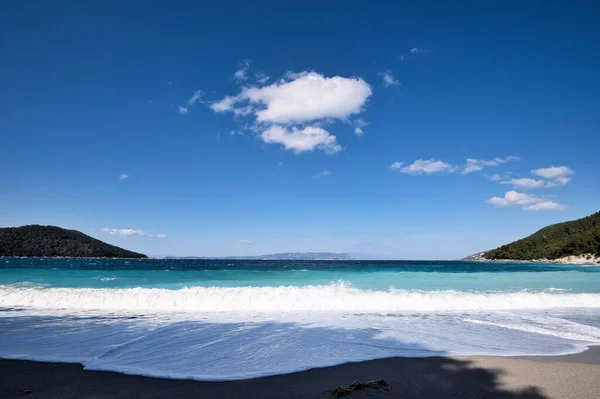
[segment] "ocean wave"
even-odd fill
[[[600,294],[588,293],[567,293],[554,291],[474,292],[448,290],[444,291],[426,291],[390,289],[386,291],[377,291],[354,288],[343,283],[334,283],[327,285],[316,286],[244,287],[191,287],[174,290],[154,288],[107,289],[103,288],[50,288],[9,285],[0,285],[0,307],[26,307],[60,309],[126,310],[159,312],[164,311],[173,312],[266,311],[336,311],[374,313],[385,312],[396,313],[416,311],[466,311],[489,310],[572,308],[600,308]]]

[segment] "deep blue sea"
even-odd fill
[[[52,361],[80,362],[88,369],[110,370],[144,375],[205,380],[225,380],[276,374],[355,361],[394,356],[432,356],[458,354],[518,355],[553,355],[582,351],[589,345],[600,344],[600,266],[517,263],[490,263],[435,261],[301,261],[62,259],[0,258],[0,357]]]

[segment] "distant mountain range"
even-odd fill
[[[303,253],[284,253],[270,254],[255,256],[241,256],[219,257],[216,259],[228,259],[251,260],[353,260],[352,256],[346,253],[315,252],[305,252]],[[207,257],[183,257],[167,256],[166,259],[207,259]]]
[[[470,256],[465,260],[556,260],[564,258],[575,257],[594,260],[600,256],[600,212],[577,220],[560,223],[548,226],[527,237],[489,251],[483,252]]]
[[[108,244],[75,230],[69,230],[54,226],[28,225],[19,227],[0,228],[0,256],[23,257],[94,257],[117,258],[146,258],[146,255],[130,251]]]

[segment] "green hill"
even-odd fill
[[[589,254],[600,255],[600,211],[587,217],[580,219],[548,226],[527,237],[503,246],[485,253],[485,259],[499,259],[516,260],[555,259],[572,255],[576,256]]]
[[[94,257],[127,258],[146,258],[146,255],[130,251],[108,244],[75,230],[69,230],[54,226],[27,225],[20,227],[0,228],[0,256],[29,257]]]

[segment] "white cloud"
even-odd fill
[[[403,61],[410,58],[425,54],[431,52],[431,50],[426,48],[422,48],[414,47],[408,51],[400,54],[398,58],[402,61]]]
[[[354,133],[357,135],[361,135],[365,132],[361,129],[368,124],[364,120],[359,118],[354,121],[354,127],[355,125]]]
[[[331,171],[327,170],[323,170],[313,176],[313,179],[315,179],[326,176],[329,176],[333,173]]]
[[[551,210],[563,210],[567,208],[567,206],[563,204],[561,204],[551,201],[544,201],[532,205],[526,206],[522,209],[529,211]]]
[[[566,166],[551,166],[547,168],[542,168],[530,171],[535,175],[549,179],[553,179],[572,175],[576,172]]]
[[[558,177],[555,179],[555,183],[558,185],[565,185],[572,180],[571,178],[567,177]]]
[[[239,68],[234,74],[234,79],[239,82],[248,80],[247,73],[247,72],[251,62],[251,60],[247,59],[243,61],[243,62],[239,64]]]
[[[322,128],[309,126],[301,129],[295,127],[289,128],[278,125],[272,125],[262,132],[261,137],[265,143],[277,143],[283,145],[286,150],[291,150],[296,154],[318,149],[323,151],[327,154],[332,154],[341,151],[341,146],[336,143],[336,137],[330,134]]]
[[[147,233],[141,230],[129,229],[118,229],[104,228],[103,231],[111,235],[132,236],[143,236]]]
[[[237,240],[236,241],[237,245],[250,245],[252,242],[249,240],[243,239],[239,239]]]
[[[306,72],[298,74],[287,74],[295,80],[287,81],[282,81],[263,87],[252,87],[244,89],[241,94],[241,100],[248,100],[252,105],[263,107],[256,109],[255,114],[258,122],[281,123],[285,124],[294,123],[300,123],[327,118],[344,119],[351,115],[360,113],[367,99],[372,93],[370,86],[363,80],[359,78],[345,78],[337,76],[330,78],[326,78],[322,75],[314,72]]]
[[[256,80],[258,83],[263,85],[266,84],[270,77],[263,72],[257,72],[255,75]]]
[[[189,110],[187,107],[179,106],[178,109],[179,114],[181,115],[185,115]]]
[[[422,48],[418,48],[414,47],[416,48],[411,48],[410,53],[415,55],[422,54],[430,52],[430,50],[428,49]]]
[[[162,234],[158,234],[154,235],[153,234],[149,234],[142,230],[130,229],[131,228],[122,229],[104,228],[103,231],[111,235],[128,236],[142,236],[161,239],[166,238],[166,235]]]
[[[572,179],[567,177],[560,177],[550,181],[542,180],[538,180],[530,178],[523,178],[513,179],[501,182],[501,184],[508,184],[512,185],[516,188],[529,189],[550,188],[555,187],[566,185]]]
[[[563,186],[570,182],[572,179],[566,176],[576,173],[566,166],[558,166],[560,167],[550,166],[552,167],[532,170],[532,174],[546,178],[546,180],[542,179],[524,178],[514,178],[501,181],[501,184],[513,185],[514,188],[529,189],[549,188]]]
[[[287,124],[308,122],[325,118],[344,119],[351,115],[360,113],[367,99],[372,93],[370,86],[363,80],[359,78],[344,78],[337,76],[329,78],[314,72],[286,75],[296,79],[289,81],[282,80],[265,87],[246,87],[237,96],[228,96],[210,106],[216,112],[232,111],[237,103],[247,102],[252,106],[252,110],[258,122]]]
[[[391,169],[401,171],[399,172],[410,174],[432,174],[444,172],[452,172],[456,170],[455,166],[441,161],[432,159],[426,160],[419,159],[415,161],[411,164],[405,167],[402,167],[403,163],[400,162],[396,162],[389,166]]]
[[[487,200],[486,202],[493,205],[500,206],[505,206],[524,205],[536,203],[540,202],[541,198],[537,196],[518,192],[512,190],[505,193],[504,197],[493,197]]]
[[[462,174],[468,174],[473,172],[480,171],[489,166],[495,166],[517,160],[519,160],[519,157],[512,156],[508,156],[505,158],[496,158],[492,160],[475,159],[469,158],[466,160],[466,164],[463,168]]]
[[[194,105],[197,102],[202,98],[204,94],[202,90],[197,90],[197,91],[193,93],[192,97],[188,100],[188,104],[190,105]]]
[[[494,174],[496,175],[489,176],[489,179],[493,181],[502,181],[503,179],[504,178],[500,175],[498,174]]]
[[[238,117],[241,116],[245,116],[253,112],[253,111],[252,107],[248,105],[243,107],[233,109],[234,116]]]
[[[222,99],[222,100],[215,102],[210,105],[210,108],[215,112],[219,113],[229,111],[231,111],[238,100],[238,96],[227,96]]]
[[[396,79],[393,73],[389,70],[388,70],[384,72],[380,72],[379,75],[382,79],[384,86],[387,87],[395,85],[400,85],[400,81]]]
[[[530,178],[516,178],[518,179],[513,179],[506,181],[502,181],[501,184],[507,184],[512,185],[516,188],[527,189],[532,189],[543,188],[548,187],[548,182],[542,180],[538,180]]]
[[[119,175],[118,178],[118,179],[122,180],[130,178],[128,177],[130,176],[124,173],[123,173]]]
[[[267,86],[246,86],[236,95],[226,97],[210,105],[212,110],[219,113],[231,111],[237,117],[252,115],[256,120],[253,126],[253,130],[261,132],[260,137],[267,143],[278,143],[297,153],[318,149],[328,153],[338,152],[342,149],[336,142],[336,137],[320,127],[323,121],[330,123],[335,119],[347,121],[350,116],[360,113],[372,92],[370,85],[360,78],[345,78],[338,76],[327,78],[320,74],[308,71],[299,73],[288,72],[284,78]],[[362,132],[361,125],[355,125],[355,133]]]
[[[565,205],[556,203],[552,201],[549,201],[541,197],[524,193],[520,193],[512,190],[505,193],[504,197],[493,197],[485,201],[489,204],[497,206],[521,206],[523,210],[531,211],[532,210],[536,211],[543,210],[562,210],[568,207]]]

